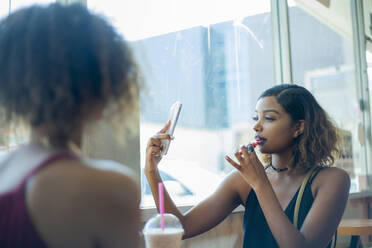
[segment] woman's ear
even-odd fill
[[[299,120],[295,125],[295,130],[293,135],[295,139],[296,138],[302,134],[304,130],[305,125],[305,121],[303,120]]]

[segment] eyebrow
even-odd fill
[[[262,112],[266,113],[269,112],[273,112],[280,115],[280,114],[277,110],[273,109],[267,109]],[[254,111],[257,113],[257,110]]]

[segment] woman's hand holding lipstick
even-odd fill
[[[259,160],[254,150],[254,146],[255,147],[263,142],[259,140],[247,146],[242,146],[241,149],[234,154],[238,162],[236,162],[228,156],[226,154],[225,158],[230,164],[236,168],[251,187],[256,191],[258,188],[263,187],[269,182],[267,177],[263,166]]]
[[[256,141],[252,143],[247,145],[248,149],[249,152],[253,152],[255,147],[258,145],[264,143],[260,140],[259,140],[257,141]],[[242,155],[242,153],[240,150],[240,154]]]

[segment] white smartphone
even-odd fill
[[[178,101],[177,101],[171,106],[170,111],[170,115],[169,119],[171,123],[169,128],[166,132],[166,134],[168,134],[172,137],[177,123],[182,106],[182,103]],[[163,156],[167,154],[169,148],[170,142],[169,140],[162,140],[162,149],[161,153]]]

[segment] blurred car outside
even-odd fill
[[[194,205],[213,193],[224,177],[224,175],[214,173],[203,168],[195,163],[189,161],[175,160],[167,160],[160,163],[159,168],[159,172],[165,187],[175,203],[179,206]],[[141,173],[142,197],[141,207],[151,207],[155,206],[149,185],[143,171]]]

